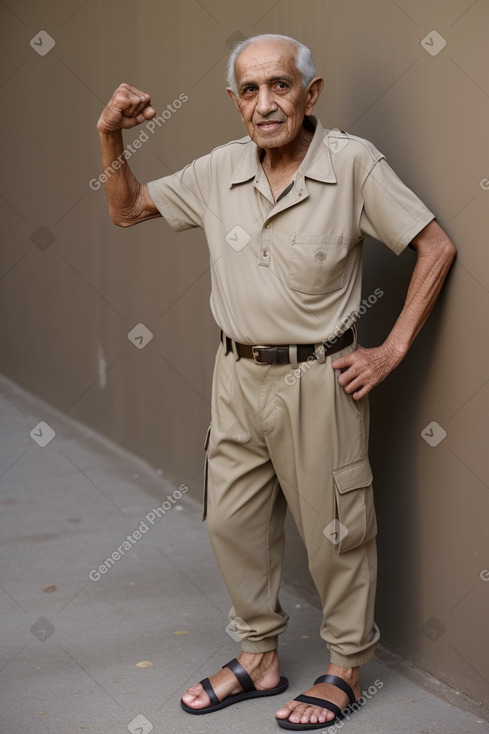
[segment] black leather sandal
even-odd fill
[[[296,697],[294,700],[311,705],[320,707],[332,711],[335,715],[335,719],[321,723],[314,723],[302,724],[290,722],[288,719],[280,719],[276,717],[276,722],[281,728],[289,730],[305,730],[322,729],[337,724],[339,720],[345,718],[346,713],[353,713],[361,704],[356,700],[352,689],[346,682],[337,676],[327,674],[319,677],[314,681],[314,685],[321,683],[329,683],[339,688],[346,693],[349,699],[349,705],[342,711],[334,704],[328,700],[302,694]]]
[[[210,705],[204,708],[199,709],[191,707],[182,700],[180,702],[183,709],[188,713],[195,715],[201,715],[214,712],[248,699],[277,695],[285,691],[288,686],[288,680],[281,676],[279,686],[274,688],[265,690],[257,690],[250,676],[236,658],[223,666],[228,668],[233,672],[243,689],[241,693],[233,694],[220,701],[214,691],[208,677],[200,681],[210,700]]]

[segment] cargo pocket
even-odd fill
[[[335,516],[336,524],[334,545],[337,553],[342,553],[356,548],[375,537],[377,531],[372,482],[372,473],[368,457],[333,470],[335,498]]]
[[[212,422],[208,427],[204,443],[204,450],[205,454],[204,463],[204,475],[203,498],[203,513],[202,520],[205,521],[207,516],[207,507],[208,485],[208,451]]]

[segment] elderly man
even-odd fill
[[[207,521],[211,543],[233,603],[230,618],[242,642],[242,653],[217,673],[188,689],[181,699],[182,707],[191,714],[207,714],[243,700],[282,693],[289,683],[279,675],[278,637],[286,628],[288,618],[278,599],[282,568],[285,511],[288,505],[307,548],[310,571],[322,600],[323,620],[320,633],[330,652],[330,664],[310,689],[277,711],[276,722],[285,729],[317,729],[334,724],[360,699],[359,666],[371,658],[380,633],[373,619],[376,572],[376,527],[368,449],[368,393],[401,362],[434,304],[456,252],[451,241],[419,199],[401,183],[373,144],[340,130],[325,130],[312,114],[324,83],[316,74],[309,50],[291,38],[267,34],[246,40],[235,48],[229,60],[228,90],[249,135],[218,148],[173,175],[142,185],[135,179],[125,160],[105,182],[111,217],[116,225],[129,226],[162,215],[176,232],[199,226],[206,232],[212,263],[211,309],[222,332],[213,377],[212,422],[207,444]],[[367,235],[382,241],[397,254],[410,244],[418,255],[404,306],[384,344],[370,350],[357,345],[354,325],[360,305],[362,243]],[[154,118],[149,95],[124,84],[117,89],[98,121],[104,168],[123,158],[122,131]]]

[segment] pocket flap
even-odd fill
[[[373,476],[368,458],[365,458],[341,468],[333,469],[333,474],[339,493],[343,494],[352,490],[364,487],[368,487],[372,484]]]

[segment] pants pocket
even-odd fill
[[[204,459],[204,474],[203,497],[203,513],[202,520],[205,521],[207,516],[207,507],[208,485],[208,450],[210,438],[212,423],[208,427],[206,434],[204,445],[205,458]]]
[[[336,528],[335,549],[337,553],[342,553],[356,548],[374,538],[377,533],[377,526],[375,512],[372,480],[373,476],[368,458],[364,458],[333,470],[335,501],[335,512]]]

